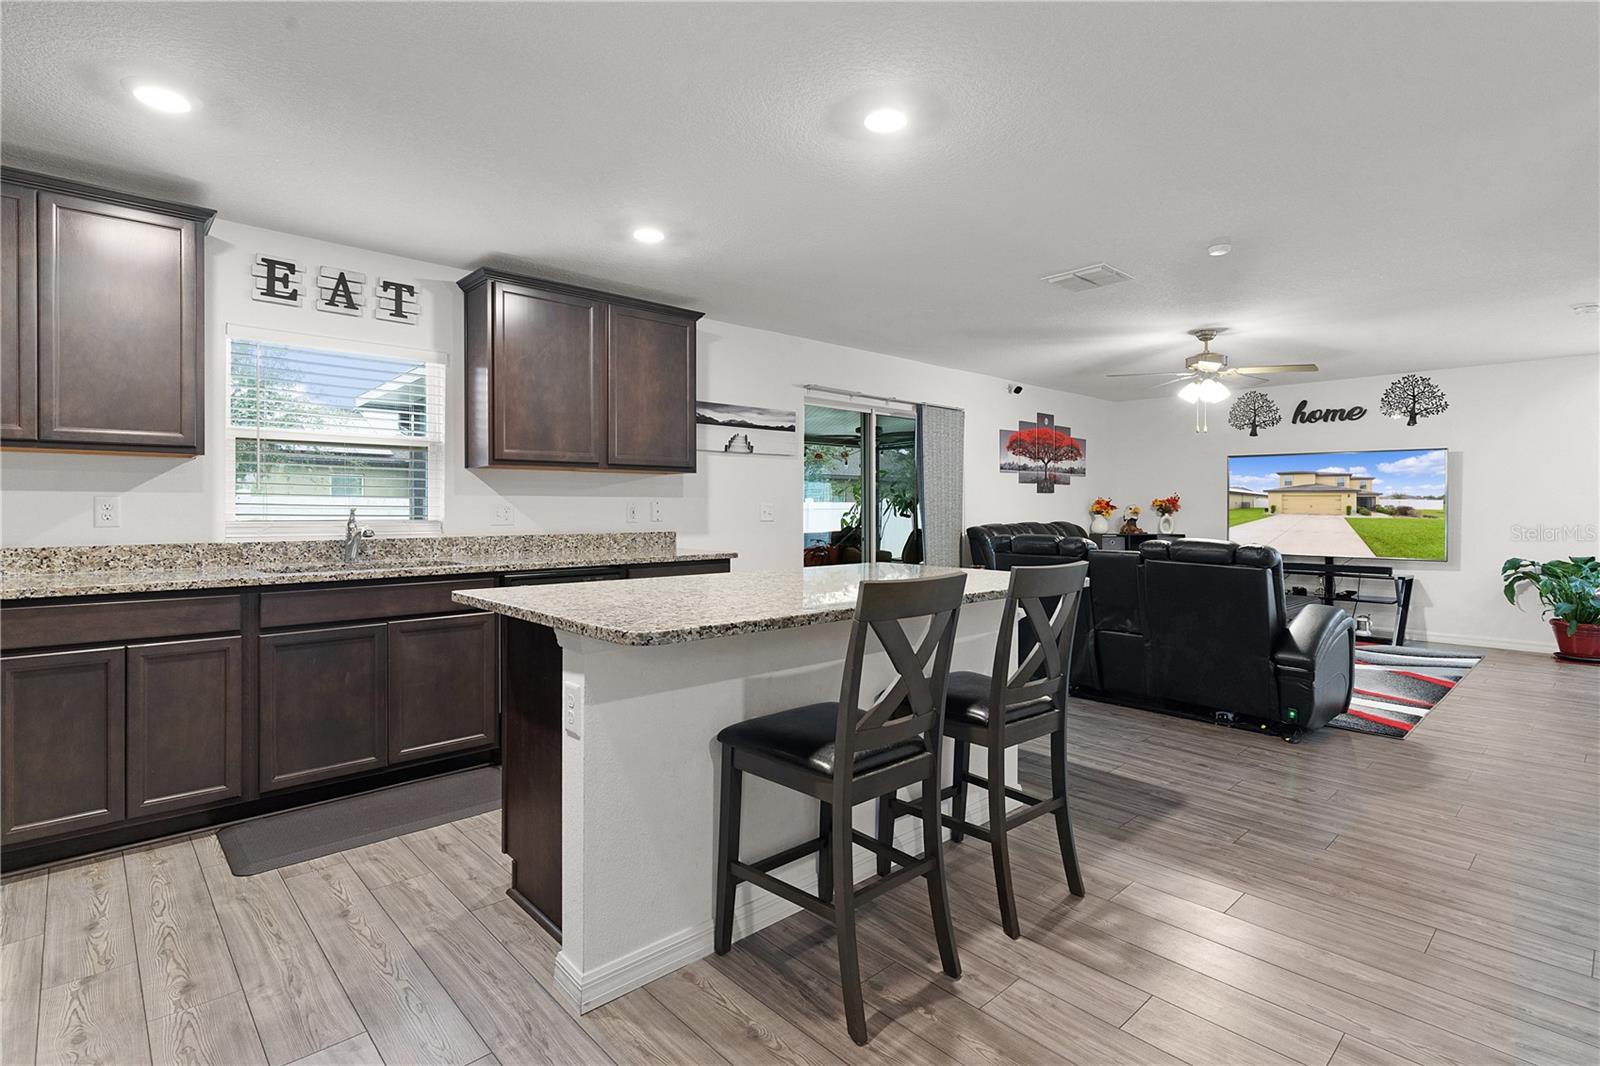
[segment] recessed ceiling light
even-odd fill
[[[1232,244],[1225,238],[1220,238],[1208,246],[1207,251],[1208,255],[1215,257],[1226,256],[1232,249]]]
[[[634,239],[642,243],[653,244],[662,242],[665,238],[664,231],[654,227],[641,227],[634,230],[632,235]]]
[[[865,116],[863,123],[866,129],[875,133],[884,134],[897,132],[905,128],[908,123],[908,116],[902,111],[891,108],[880,108],[870,112]]]
[[[191,112],[194,106],[189,99],[177,91],[164,86],[142,82],[128,84],[129,92],[138,100],[151,109],[169,114],[179,114]]]

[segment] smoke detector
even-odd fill
[[[1061,273],[1045,276],[1040,280],[1073,292],[1080,292],[1109,286],[1132,280],[1132,276],[1103,262]]]

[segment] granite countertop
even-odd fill
[[[604,582],[455,591],[452,598],[465,605],[615,644],[639,646],[684,643],[703,639],[800,627],[850,619],[862,580],[890,580],[962,572],[950,568],[888,563],[874,563],[718,574],[677,576],[652,579],[646,586]],[[964,603],[1001,599],[1007,594],[1009,573],[968,569]]]
[[[549,534],[520,536],[381,539],[364,544],[365,557],[354,566],[339,562],[339,541],[250,542],[4,549],[0,558],[0,601],[285,585],[338,581],[373,580],[733,559],[736,552],[677,553],[675,533],[630,534]]]

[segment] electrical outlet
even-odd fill
[[[93,525],[97,528],[120,527],[120,497],[114,496],[94,496]]]
[[[513,524],[513,510],[511,506],[502,504],[495,507],[491,524],[498,526],[509,526]]]
[[[775,520],[774,509],[774,505],[769,502],[764,502],[760,504],[759,513],[760,522],[772,522]]]
[[[566,681],[563,685],[563,724],[565,732],[576,740],[582,738],[583,701],[582,687],[578,682]]]
[[[653,523],[661,523],[663,520],[663,513],[662,502],[659,500],[650,500],[650,521]]]
[[[634,501],[628,501],[626,505],[626,521],[629,523],[638,523],[640,520],[640,509],[638,503]]]

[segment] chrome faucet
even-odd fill
[[[360,527],[357,522],[356,509],[352,507],[349,512],[346,529],[343,552],[344,561],[347,565],[356,563],[359,559],[361,548],[361,541],[375,538],[375,531],[369,527]]]

